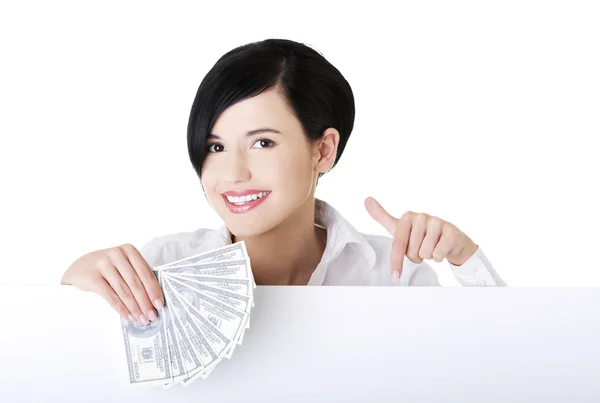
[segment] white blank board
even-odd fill
[[[387,402],[409,401],[414,402],[454,401],[469,402],[600,402],[600,288],[596,288],[328,287],[257,287],[249,332],[230,360],[223,360],[207,380],[199,380],[187,388],[177,386],[169,390],[134,387],[128,383],[127,370],[118,317],[100,297],[65,286],[2,286],[0,290],[1,313],[0,352],[0,402],[226,402],[302,402],[306,401]]]

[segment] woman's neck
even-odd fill
[[[306,285],[321,259],[325,249],[327,236],[326,230],[314,225],[314,201],[305,205],[291,217],[269,231],[254,237],[234,237],[233,242],[245,241],[246,248],[250,258],[255,281],[257,285]]]

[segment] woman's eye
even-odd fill
[[[211,153],[219,152],[223,151],[223,147],[221,144],[217,143],[214,143],[208,146],[208,152]]]
[[[275,143],[271,140],[267,139],[258,139],[255,144],[259,144],[261,146],[258,148],[268,148],[272,147]]]

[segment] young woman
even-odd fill
[[[365,206],[370,215],[384,227],[392,237],[361,234],[330,205],[314,196],[318,179],[339,161],[353,128],[355,112],[353,91],[340,72],[315,50],[294,41],[271,39],[235,48],[221,57],[200,84],[191,111],[187,133],[189,156],[209,202],[225,223],[221,228],[173,234],[154,238],[139,251],[129,244],[92,252],[77,259],[66,271],[61,282],[100,294],[123,318],[146,324],[157,319],[156,309],[161,309],[165,300],[150,268],[244,239],[257,285],[377,285],[440,286],[436,273],[424,260],[447,261],[462,286],[506,286],[476,243],[454,225],[439,218],[422,213],[408,212],[397,218],[391,215],[374,198],[367,198]]]

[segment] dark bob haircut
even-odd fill
[[[325,130],[331,127],[338,130],[340,137],[334,166],[336,165],[343,152],[354,125],[355,111],[354,97],[350,85],[338,70],[319,53],[306,45],[289,40],[279,39],[268,39],[263,41],[246,44],[229,51],[220,58],[203,79],[197,91],[190,113],[187,136],[189,157],[194,168],[199,177],[207,154],[206,139],[217,119],[225,109],[241,101],[255,96],[277,86],[289,107],[301,124],[308,141],[312,142],[322,137]]]

